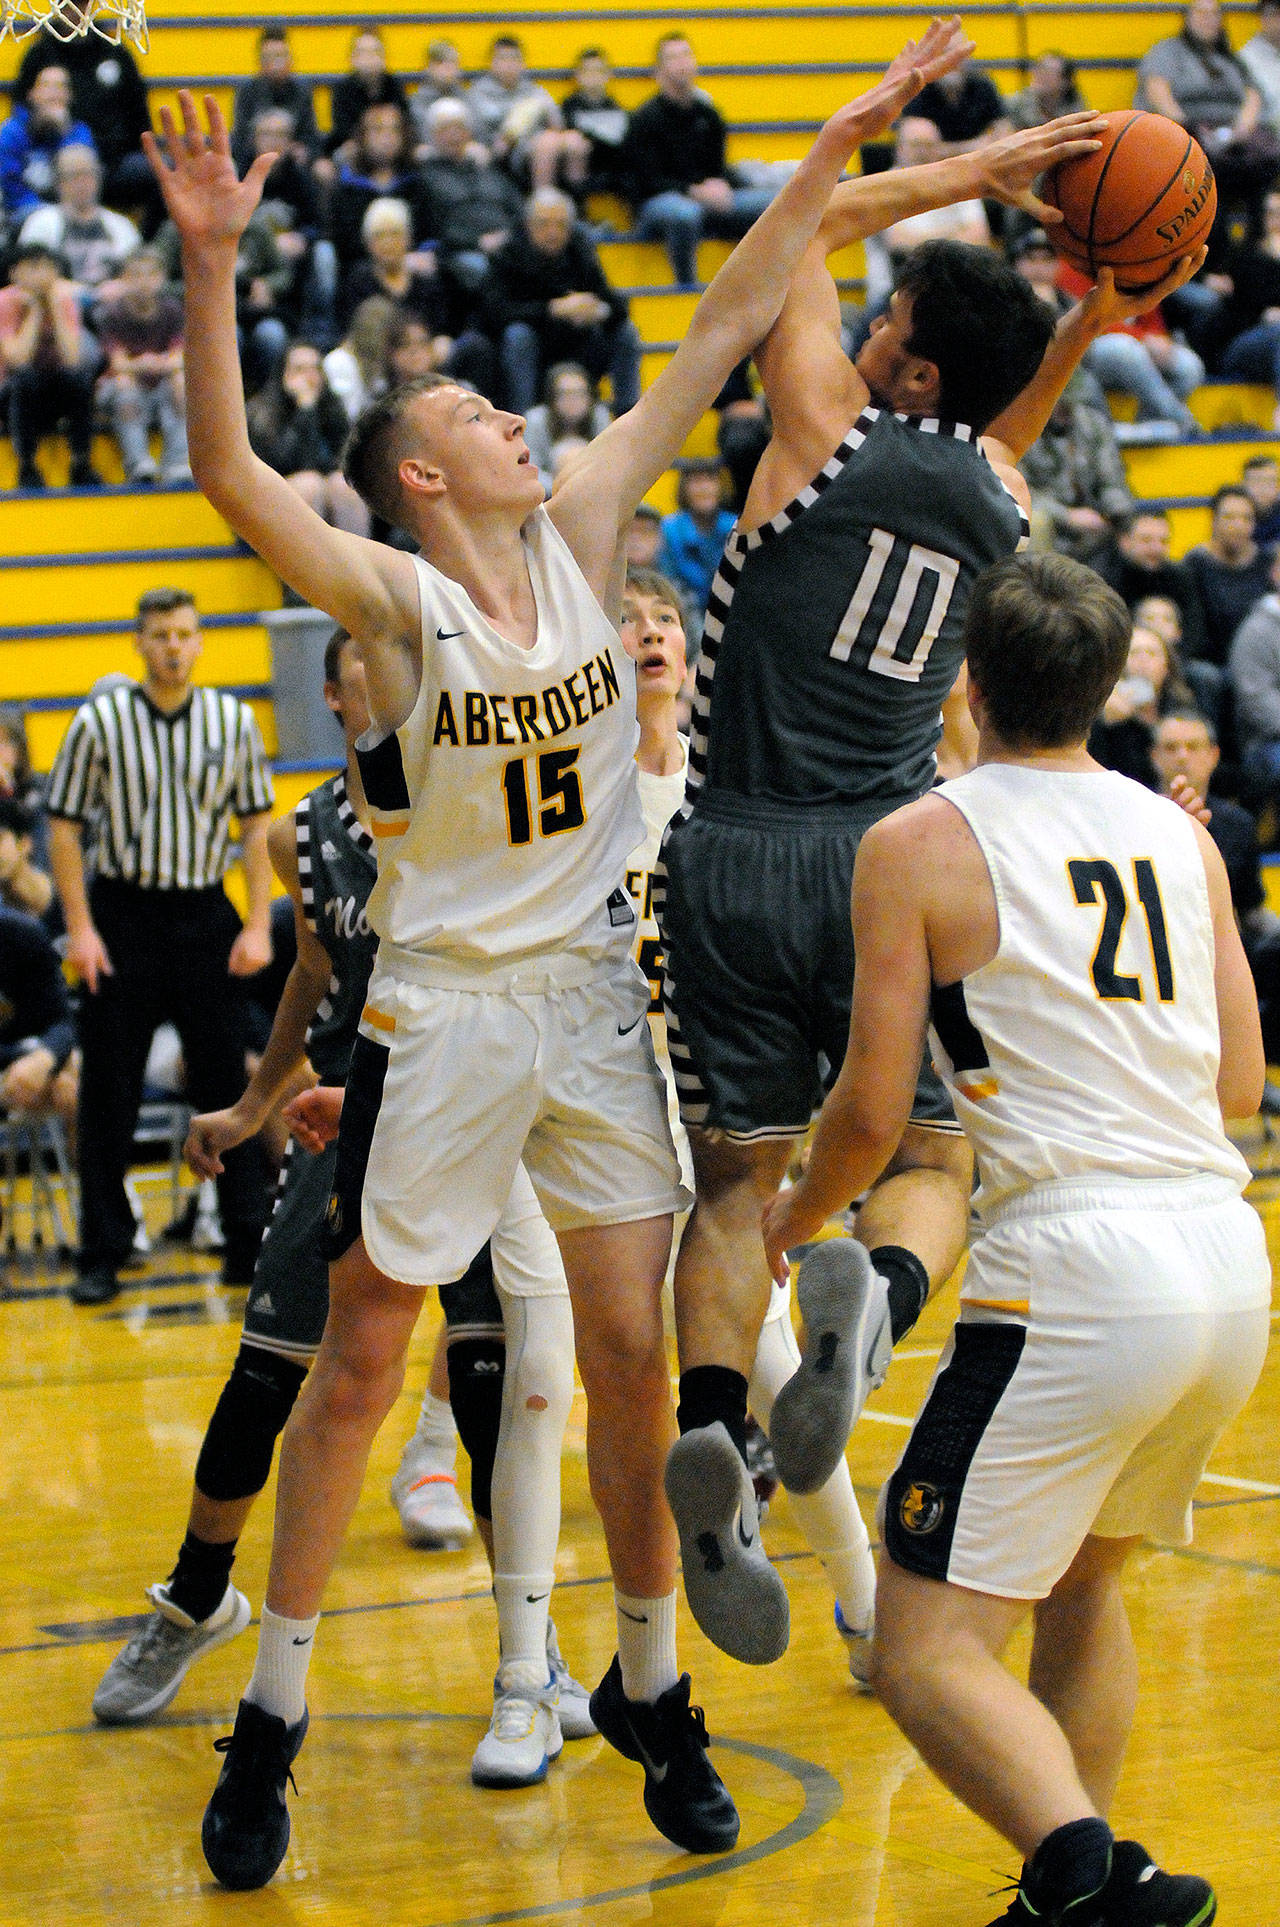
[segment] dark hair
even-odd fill
[[[1131,617],[1119,595],[1088,567],[1062,555],[1047,552],[1018,555],[984,570],[973,584],[963,633],[970,675],[1000,741],[1013,750],[1054,749],[1082,741],[1125,666],[1131,631]]]
[[[31,774],[31,760],[24,713],[15,704],[0,705],[0,736],[8,739],[16,749],[14,779],[20,784],[26,783]]]
[[[633,519],[639,518],[657,523],[661,523],[662,518],[661,513],[655,506],[646,501],[642,501],[635,507]],[[1276,2],[1280,5],[1280,0]]]
[[[10,269],[24,262],[44,260],[53,264],[60,275],[66,275],[67,265],[64,256],[51,246],[38,240],[29,240],[18,244],[10,257]]]
[[[1256,510],[1251,498],[1240,482],[1223,484],[1215,492],[1210,501],[1211,517],[1216,517],[1217,510],[1223,501],[1230,498],[1238,498],[1246,501],[1256,517]]]
[[[1232,46],[1227,34],[1225,23],[1221,23],[1217,35],[1212,42],[1203,42],[1191,34],[1189,21],[1191,6],[1184,6],[1183,11],[1183,24],[1178,37],[1198,54],[1208,44],[1214,53],[1229,61],[1246,80],[1249,85],[1253,84]]]
[[[1138,504],[1118,520],[1117,531],[1121,534],[1128,534],[1140,520],[1156,519],[1168,524],[1169,518],[1167,511],[1156,503],[1149,502]]]
[[[673,29],[662,34],[657,41],[655,49],[655,62],[660,61],[665,48],[671,44],[679,43],[692,44],[688,32],[681,29]]]
[[[136,632],[140,635],[149,617],[169,614],[181,608],[196,608],[195,596],[190,592],[176,587],[162,586],[144,592],[137,604],[135,623]]]
[[[364,409],[353,426],[344,451],[342,472],[346,480],[377,515],[398,527],[403,509],[398,473],[405,410],[413,400],[437,387],[458,387],[462,385],[435,371],[398,385]]]
[[[326,683],[336,683],[339,679],[341,654],[344,646],[353,639],[341,626],[336,626],[332,632],[326,643],[323,660],[323,674]]]
[[[1195,693],[1186,679],[1179,650],[1175,645],[1168,642],[1146,623],[1139,622],[1131,610],[1131,618],[1134,630],[1140,629],[1159,643],[1164,654],[1166,665],[1165,679],[1157,697],[1157,714],[1162,716],[1172,710],[1197,707]]]
[[[646,597],[668,601],[684,621],[684,605],[678,589],[665,574],[654,568],[629,565],[626,574],[625,589]]]
[[[516,36],[510,33],[503,33],[496,36],[489,45],[489,58],[500,48],[507,47],[515,49],[523,58],[524,50],[522,41]]]
[[[1242,474],[1246,474],[1251,470],[1258,469],[1262,467],[1274,467],[1278,464],[1276,454],[1256,454],[1247,458],[1243,464]],[[1280,0],[1274,0],[1275,9],[1280,12]]]
[[[267,44],[276,43],[288,44],[288,33],[286,27],[279,21],[265,26],[259,34],[257,43],[259,50]]]
[[[687,483],[691,477],[703,475],[714,475],[719,485],[722,508],[725,501],[725,472],[722,462],[716,457],[698,457],[681,460],[678,464],[677,504],[681,510],[688,511]]]
[[[581,49],[575,57],[574,66],[578,66],[585,60],[589,58],[602,60],[608,64],[609,57],[605,50],[599,45],[591,45]],[[1276,4],[1280,6],[1280,0],[1276,0]]]
[[[36,819],[32,810],[15,796],[0,795],[0,832],[9,831],[18,837],[34,837]]]
[[[939,414],[982,432],[1022,392],[1038,370],[1054,333],[1057,316],[1016,269],[989,250],[950,241],[933,241],[912,249],[895,278],[896,289],[911,298],[911,333],[907,351],[933,363],[939,371]]]
[[[1156,730],[1165,720],[1197,723],[1204,728],[1211,744],[1218,745],[1218,731],[1211,718],[1207,716],[1194,704],[1183,703],[1174,706],[1163,712],[1157,719]],[[1280,0],[1274,0],[1275,7],[1280,11]]]

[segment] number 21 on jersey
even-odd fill
[[[1146,1001],[1142,980],[1137,976],[1117,973],[1116,960],[1124,928],[1131,906],[1122,878],[1113,863],[1102,859],[1072,859],[1066,864],[1077,905],[1085,906],[1102,901],[1104,915],[1090,970],[1098,998],[1108,1001]],[[1134,890],[1146,923],[1158,1001],[1168,1004],[1174,1000],[1174,975],[1163,905],[1153,865],[1146,857],[1133,862]]]

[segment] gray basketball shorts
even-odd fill
[[[709,793],[699,797],[691,816],[671,823],[653,889],[665,956],[664,995],[670,1055],[684,1121],[743,1141],[803,1134],[838,1074],[847,1045],[853,978],[850,896],[854,862],[862,833],[896,805],[868,804],[863,811],[759,807]],[[911,1122],[954,1132],[957,1128],[950,1099],[926,1055],[918,1082]]]
[[[325,1214],[333,1182],[337,1151],[336,1141],[318,1154],[309,1153],[290,1139],[280,1177],[273,1211],[260,1249],[244,1317],[244,1338],[257,1346],[293,1357],[311,1358],[319,1346],[328,1312],[328,1258],[325,1246]]]

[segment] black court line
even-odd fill
[[[1233,1498],[1210,1501],[1193,1500],[1193,1511],[1198,1512],[1250,1504],[1273,1503],[1280,1497],[1280,1491],[1267,1493],[1248,1494]]]
[[[711,1741],[713,1748],[762,1762],[797,1782],[803,1796],[802,1810],[793,1819],[756,1842],[721,1855],[695,1858],[677,1871],[648,1880],[579,1896],[563,1896],[540,1905],[450,1919],[439,1927],[500,1927],[503,1923],[559,1917],[634,1898],[641,1898],[733,1872],[804,1842],[834,1817],[843,1804],[844,1794],[835,1776],[818,1764],[776,1748],[718,1736]],[[313,1719],[312,1728],[332,1724],[477,1724],[477,1715],[418,1712],[329,1714]],[[28,1740],[111,1733],[115,1742],[123,1730],[89,1725],[25,1736]],[[191,1717],[162,1722],[165,1727],[206,1727],[227,1722]]]

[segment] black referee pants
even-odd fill
[[[124,1189],[151,1040],[159,1024],[172,1021],[182,1041],[189,1101],[201,1112],[233,1104],[245,1088],[246,1009],[242,983],[227,973],[228,957],[241,923],[221,886],[195,891],[146,890],[98,876],[90,888],[91,909],[114,969],[91,996],[85,989],[80,1016],[79,1171],[81,1192],[80,1271],[122,1264],[131,1250],[135,1225]],[[253,1140],[226,1154],[218,1191],[228,1259],[250,1263],[268,1215],[268,1187],[260,1149]]]

